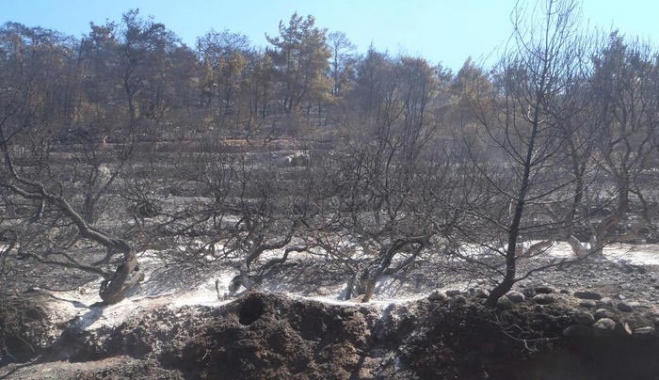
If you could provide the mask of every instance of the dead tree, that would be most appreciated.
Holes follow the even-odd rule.
[[[28,200],[42,202],[51,207],[72,223],[77,233],[76,239],[80,238],[95,242],[106,248],[106,255],[104,259],[93,264],[83,264],[64,251],[56,252],[48,251],[49,255],[54,253],[63,256],[66,260],[62,262],[49,259],[47,254],[41,255],[35,252],[23,252],[28,256],[33,257],[42,263],[60,265],[102,275],[104,279],[99,292],[101,299],[108,304],[119,302],[124,298],[127,292],[143,279],[143,275],[139,270],[136,256],[130,245],[122,239],[114,237],[107,233],[89,225],[79,213],[61,196],[48,189],[43,183],[23,177],[16,170],[8,150],[2,129],[0,129],[0,147],[4,156],[4,163],[9,176],[2,182],[2,186],[18,197]],[[106,263],[116,254],[122,254],[122,260],[114,272],[106,272],[98,266]]]
[[[563,190],[572,186],[573,180],[565,175],[555,162],[561,161],[564,154],[565,138],[555,126],[551,105],[565,94],[565,88],[574,84],[572,73],[579,63],[574,46],[576,27],[574,22],[576,4],[568,0],[549,1],[534,10],[539,13],[526,12],[519,3],[513,13],[514,31],[512,48],[496,67],[490,94],[482,93],[473,104],[479,112],[478,125],[472,132],[473,136],[466,136],[463,140],[468,152],[470,162],[466,164],[470,171],[467,183],[469,188],[467,212],[474,217],[474,224],[461,235],[466,242],[489,245],[494,242],[494,249],[506,263],[503,270],[466,253],[462,257],[491,271],[493,276],[499,276],[487,300],[488,305],[495,305],[498,299],[511,289],[514,283],[530,274],[518,275],[516,247],[522,238],[527,239],[539,230],[547,230],[546,234],[564,224],[563,220],[533,220],[530,212],[548,202],[562,200]]]
[[[192,185],[204,196],[189,202],[170,214],[164,216],[166,228],[182,242],[187,243],[187,250],[183,255],[177,253],[178,257],[188,261],[199,260],[199,265],[209,265],[209,261],[232,266],[239,272],[228,285],[230,296],[242,287],[251,289],[259,286],[268,274],[286,262],[292,252],[307,250],[307,245],[297,235],[311,211],[305,204],[305,189],[309,181],[308,166],[280,167],[266,143],[260,148],[246,146],[237,151],[212,154],[201,153],[190,155],[184,169],[187,185]],[[282,249],[283,255],[263,261],[263,254]]]
[[[614,190],[612,194],[597,194],[601,197],[609,198],[613,205],[612,214],[602,219],[593,227],[593,236],[597,242],[593,249],[598,252],[607,244],[612,241],[638,237],[640,231],[649,226],[647,215],[648,202],[645,200],[649,193],[643,180],[648,177],[651,170],[650,162],[656,153],[656,146],[653,142],[657,134],[657,112],[659,108],[659,101],[656,96],[658,76],[657,72],[656,53],[648,47],[635,43],[627,42],[615,31],[610,37],[608,43],[592,58],[594,67],[591,81],[593,90],[597,94],[593,108],[593,118],[597,119],[594,162],[603,174],[603,179],[612,183]],[[631,218],[635,208],[642,210],[637,214],[639,218]]]
[[[59,70],[71,63],[70,47],[58,39],[58,34],[50,32],[44,33],[12,23],[8,28],[0,30],[0,45],[16,53],[0,57],[0,80],[4,84],[0,94],[0,151],[2,158],[0,169],[0,186],[8,206],[25,203],[31,211],[25,214],[18,214],[3,226],[19,237],[15,246],[16,253],[44,263],[72,268],[100,275],[104,277],[99,294],[105,303],[115,303],[124,298],[126,293],[142,279],[135,255],[128,242],[92,225],[75,205],[69,184],[58,176],[65,165],[56,166],[61,158],[70,152],[55,151],[54,147],[60,144],[59,137],[52,133],[70,121],[69,114],[72,99],[52,95],[61,93],[61,84],[71,78],[69,72]],[[106,249],[106,259],[96,263],[86,263],[79,260],[71,250],[78,241],[92,242]],[[118,254],[122,255],[120,263],[114,272],[104,269],[102,265]],[[49,66],[54,61],[63,62],[61,66]],[[19,41],[32,41],[26,44]]]
[[[383,276],[407,269],[422,255],[427,253],[431,241],[438,235],[448,234],[460,212],[458,207],[453,207],[457,188],[451,165],[449,144],[438,138],[442,125],[440,116],[429,107],[439,90],[439,79],[424,60],[405,57],[396,62],[383,54],[371,50],[362,65],[355,92],[354,107],[349,109],[341,120],[347,131],[345,144],[324,157],[313,156],[317,170],[318,194],[313,201],[320,213],[309,226],[308,237],[326,253],[330,261],[343,270],[347,277],[346,298],[363,292],[362,302],[368,302],[372,297],[377,283]]]

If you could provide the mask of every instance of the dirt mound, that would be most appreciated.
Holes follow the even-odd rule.
[[[57,379],[100,379],[123,378],[125,373],[145,379],[181,378],[292,379],[300,378],[337,379],[359,378],[360,365],[369,351],[372,330],[379,317],[377,310],[366,307],[349,307],[262,293],[251,293],[223,307],[188,306],[176,309],[163,306],[131,318],[117,327],[92,330],[80,330],[74,320],[65,328],[60,338],[42,357],[42,363],[11,374],[7,378],[44,377],[43,373],[55,373]]]
[[[369,347],[370,334],[376,315],[371,309],[328,305],[318,302],[297,300],[258,293],[253,293],[225,308],[225,316],[206,322],[201,329],[183,348],[180,353],[181,361],[175,364],[190,376],[204,378],[277,379],[334,378],[343,379],[354,377]]]
[[[532,300],[517,302],[502,309],[486,308],[482,299],[462,294],[431,300],[427,299],[385,307],[333,304],[273,294],[254,292],[221,307],[189,306],[178,308],[163,306],[140,314],[115,327],[88,331],[78,329],[73,321],[40,363],[23,368],[19,366],[0,368],[0,376],[7,378],[98,379],[128,378],[159,379],[453,379],[616,379],[620,378],[655,379],[659,369],[653,356],[659,349],[659,339],[654,333],[637,335],[639,328],[629,335],[596,336],[587,313],[574,304],[575,298],[569,295],[557,296],[554,304],[542,305]],[[588,334],[565,333],[588,330]]]

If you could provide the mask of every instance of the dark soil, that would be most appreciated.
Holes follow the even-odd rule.
[[[26,297],[13,294],[2,293],[0,299],[0,366],[9,362],[26,362],[37,356],[39,348],[50,343],[48,335],[49,329],[46,310],[41,305],[43,299],[37,294],[32,294]]]
[[[422,300],[404,305],[391,305],[385,309],[328,304],[277,295],[253,292],[223,307],[187,307],[175,310],[164,307],[147,312],[107,331],[77,331],[70,325],[55,344],[41,349],[38,363],[25,367],[12,364],[0,369],[1,378],[100,379],[136,378],[145,379],[468,379],[656,379],[659,369],[655,356],[659,349],[659,340],[655,336],[645,339],[613,336],[606,338],[566,338],[562,333],[571,324],[574,310],[567,298],[561,298],[553,305],[539,306],[530,301],[515,304],[510,310],[495,310],[485,307],[481,299],[460,296],[440,301]]]
[[[253,293],[226,308],[224,316],[205,323],[197,334],[178,352],[168,354],[181,360],[173,366],[183,369],[190,378],[291,379],[324,378],[348,379],[356,375],[362,360],[369,348],[370,332],[375,322],[375,315],[367,308],[358,309],[324,305],[318,302],[307,302],[257,293]]]

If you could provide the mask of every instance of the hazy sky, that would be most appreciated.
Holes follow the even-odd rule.
[[[304,15],[315,15],[318,26],[333,31],[343,31],[362,53],[371,43],[379,50],[387,50],[393,54],[402,53],[421,56],[433,63],[440,63],[456,71],[469,55],[478,61],[491,55],[497,46],[506,41],[511,32],[510,13],[517,0],[110,0],[0,0],[0,23],[11,21],[53,29],[78,37],[89,31],[89,21],[102,25],[106,20],[119,21],[123,13],[137,7],[143,16],[152,16],[178,35],[183,42],[194,48],[196,38],[213,28],[218,31],[226,29],[247,35],[254,46],[266,46],[265,33],[276,35],[279,20],[287,21],[294,12]],[[659,0],[582,0],[583,21],[606,31],[616,28],[628,36],[636,36],[654,43],[659,43]],[[534,0],[519,0],[534,4]]]

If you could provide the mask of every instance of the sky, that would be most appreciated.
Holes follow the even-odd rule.
[[[512,31],[510,16],[517,0],[195,0],[0,0],[0,24],[10,21],[52,29],[78,37],[89,32],[89,23],[103,24],[107,21],[121,21],[121,14],[138,7],[142,16],[151,16],[179,36],[184,44],[195,47],[196,39],[212,29],[237,32],[248,36],[253,46],[260,47],[268,46],[264,34],[277,35],[280,20],[288,21],[293,13],[315,16],[317,27],[343,32],[357,46],[360,53],[365,52],[371,44],[377,49],[394,55],[403,54],[423,57],[433,64],[440,64],[456,72],[469,56],[478,63],[487,64],[495,59],[498,48],[507,41]],[[581,0],[582,23],[605,32],[618,28],[625,36],[636,37],[654,44],[659,43],[659,25],[656,20],[659,13],[659,0]],[[520,2],[534,4],[536,0],[519,0]]]

